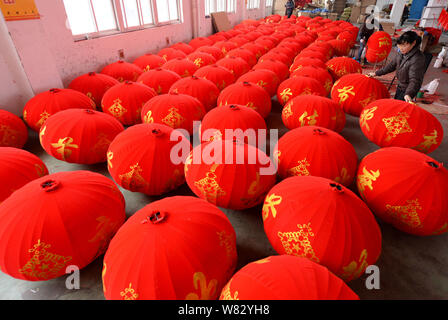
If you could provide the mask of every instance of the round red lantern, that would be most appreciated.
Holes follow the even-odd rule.
[[[32,130],[38,132],[46,120],[52,115],[60,111],[73,108],[86,109],[95,109],[95,103],[88,97],[84,94],[78,91],[70,89],[60,89],[54,88],[36,95],[27,102],[24,108],[23,115],[24,120]]]
[[[236,79],[250,70],[250,66],[246,61],[241,58],[237,57],[227,57],[217,61],[216,65],[223,67],[227,69],[233,74]]]
[[[265,69],[273,71],[278,77],[280,81],[282,81],[288,78],[289,74],[288,66],[285,64],[279,61],[272,59],[267,59],[262,62],[261,61],[256,64],[253,68],[253,70],[256,70]]]
[[[215,43],[214,46],[220,49],[224,55],[228,53],[227,52],[232,50],[238,47],[236,44],[230,41],[219,41]]]
[[[292,59],[284,54],[280,52],[271,52],[274,50],[272,50],[262,56],[260,58],[258,63],[262,63],[271,60],[275,61],[280,62],[288,66],[292,63]]]
[[[316,263],[308,259],[286,255],[272,256],[250,263],[238,271],[231,279],[224,288],[220,296],[220,300],[359,300],[359,297],[339,278],[330,272],[327,268]]]
[[[261,45],[254,42],[251,43],[245,44],[245,45],[240,48],[242,48],[251,51],[255,56],[257,60],[268,51]]]
[[[241,35],[234,37],[228,40],[238,45],[236,46],[239,47],[240,47],[250,42],[251,40]]]
[[[173,84],[169,92],[169,93],[173,93],[184,94],[189,95],[199,100],[207,112],[213,108],[217,106],[217,99],[220,93],[219,89],[217,87],[213,82],[203,78],[200,78],[196,76],[186,78],[182,79]]]
[[[48,170],[43,161],[35,155],[27,151],[21,149],[10,147],[0,147],[0,178],[2,182],[0,186],[0,204],[12,194],[12,193],[31,181],[44,176],[48,174]]]
[[[320,50],[323,54],[324,53],[326,52],[327,56],[327,60],[332,58],[334,54],[334,50],[330,43],[325,42],[316,42],[309,46],[309,48],[316,49]]]
[[[190,77],[192,75],[196,72],[199,68],[195,63],[187,59],[177,58],[167,61],[162,68],[162,69],[171,71],[176,73],[182,78]]]
[[[334,51],[336,56],[348,56],[349,53],[351,48],[349,44],[342,40],[340,40],[334,39],[336,40],[331,40],[326,43],[328,43],[333,46]]]
[[[211,300],[217,298],[222,288],[234,272],[237,260],[235,232],[227,216],[216,207],[201,199],[188,196],[175,196],[153,202],[137,212],[129,218],[113,239],[105,255],[102,274],[104,295],[109,300]]]
[[[181,42],[178,42],[178,43],[171,45],[170,48],[171,48],[182,51],[183,52],[187,55],[194,52],[195,49],[189,45],[185,43]]]
[[[321,62],[326,62],[327,60],[327,56],[319,51],[309,50],[304,50],[299,54],[297,55],[297,59],[308,58],[317,59],[323,61]]]
[[[129,81],[136,81],[141,74],[143,73],[143,69],[134,64],[126,62],[120,60],[120,61],[115,62],[106,66],[102,69],[101,73],[108,75],[116,79],[120,82]]]
[[[380,62],[384,60],[388,57],[390,52],[392,48],[392,40],[389,34],[383,31],[379,31],[372,34],[369,39],[367,43],[366,60],[372,63],[376,63]]]
[[[335,80],[336,80],[347,74],[356,73],[362,74],[362,68],[360,64],[358,62],[351,58],[347,57],[337,57],[328,61],[326,64],[328,68],[334,79]]]
[[[358,191],[369,207],[378,217],[402,231],[419,236],[439,235],[448,231],[448,199],[444,193],[448,187],[448,170],[440,163],[423,153],[407,148],[391,147],[379,150],[366,156],[361,162],[358,170],[357,181]]]
[[[241,210],[253,207],[262,202],[267,192],[275,183],[275,170],[269,158],[264,152],[253,146],[244,143],[239,140],[235,142],[232,140],[215,140],[201,144],[193,149],[185,164],[185,175],[187,183],[192,191],[199,197],[215,205],[236,210]]]
[[[114,180],[122,187],[133,192],[140,192],[149,195],[159,195],[170,191],[180,186],[186,181],[183,172],[184,162],[189,153],[174,154],[175,160],[171,156],[172,149],[180,146],[182,151],[191,151],[191,146],[189,140],[179,132],[165,125],[161,124],[152,123],[150,124],[141,124],[130,127],[116,137],[112,142],[107,153],[108,165],[109,172]]]
[[[138,57],[133,63],[139,67],[145,72],[146,72],[153,69],[159,68],[164,65],[165,61],[166,62],[163,58],[158,55],[150,54],[145,54],[145,55]]]
[[[280,255],[285,254],[307,258],[326,267],[336,275],[346,281],[350,281],[360,277],[368,266],[376,263],[381,252],[381,232],[374,216],[365,203],[351,191],[340,184],[325,178],[309,176],[298,176],[289,178],[279,183],[270,190],[266,197],[263,208],[264,230],[272,246]],[[348,237],[352,241],[347,241]]]
[[[333,100],[339,103],[346,113],[359,117],[363,109],[370,103],[379,99],[386,99],[390,97],[390,95],[386,87],[379,80],[360,74],[348,74],[336,81],[331,91],[331,96]]]
[[[304,95],[315,95],[326,96],[327,94],[325,89],[323,85],[318,81],[312,78],[299,76],[298,77],[290,78],[282,82],[279,86],[277,90],[277,98],[280,103],[284,105],[291,99],[297,96]]]
[[[346,186],[350,185],[355,177],[358,159],[354,147],[339,134],[331,130],[320,127],[312,126],[299,127],[288,132],[279,139],[276,148],[276,156],[278,160],[278,173],[282,179],[292,176],[309,175],[327,178],[335,181]]]
[[[172,93],[170,94],[166,94],[155,97],[148,101],[144,106],[141,113],[143,123],[155,123],[164,124],[174,129],[186,129],[190,135],[193,134],[193,121],[200,121],[204,116],[206,112],[201,102],[197,99],[191,96],[183,94]]]
[[[214,57],[216,61],[224,57],[222,50],[214,46],[204,46],[197,49],[196,52],[207,53]]]
[[[261,37],[254,41],[254,43],[255,43],[262,46],[266,51],[268,51],[274,48],[277,45],[270,39],[268,39]]]
[[[194,76],[208,80],[212,82],[217,86],[219,90],[223,90],[225,88],[229,85],[235,83],[235,78],[233,74],[227,69],[214,64],[214,65],[203,67],[195,72]]]
[[[36,281],[50,280],[61,276],[66,275],[66,267],[73,265],[81,269],[85,267],[105,251],[112,237],[125,220],[125,202],[123,196],[112,181],[100,174],[88,171],[74,171],[70,172],[60,172],[34,180],[15,192],[0,205],[0,267],[3,272],[17,279]]]
[[[270,96],[272,97],[276,94],[280,81],[279,77],[272,71],[267,69],[257,69],[259,70],[254,70],[247,73],[239,78],[236,82],[249,82],[254,83],[258,85],[267,91]]]
[[[109,146],[113,139],[124,129],[121,123],[111,115],[88,109],[68,109],[60,112],[50,117],[41,129],[39,135],[41,145],[46,152],[57,159],[71,163],[86,164],[95,164],[107,161],[106,154]]]
[[[0,147],[9,147],[22,148],[25,144],[28,138],[28,130],[25,124],[19,117],[12,113],[8,111],[0,109]]]
[[[349,47],[353,47],[356,42],[357,32],[356,34],[349,31],[343,31],[343,32],[339,34],[338,33],[337,40],[341,40],[346,42],[346,43]]]
[[[171,48],[164,48],[158,52],[158,55],[163,58],[166,62],[170,60],[178,58],[181,59],[185,59],[187,55],[182,51],[177,49]]]
[[[381,147],[404,147],[411,148],[426,153],[430,153],[439,147],[443,138],[443,128],[437,118],[427,111],[415,104],[393,99],[381,99],[373,102],[365,107],[360,116],[360,127],[366,137],[371,141]]]
[[[187,59],[192,62],[196,65],[198,69],[204,66],[211,65],[216,63],[216,59],[210,54],[203,52],[202,52],[197,51],[192,53],[187,56]]]
[[[291,73],[293,73],[299,70],[304,67],[309,66],[315,67],[317,68],[321,68],[325,70],[327,69],[327,65],[321,60],[312,58],[298,58],[300,59],[296,59],[289,69]]]
[[[282,113],[282,120],[286,127],[291,130],[295,128],[312,125],[326,128],[339,133],[345,127],[346,119],[345,114],[337,102],[334,101],[325,97],[313,95],[302,95],[289,100],[287,104],[284,107]]]
[[[158,94],[166,94],[174,83],[181,79],[181,76],[175,72],[167,70],[160,68],[155,69],[151,70],[144,73],[138,78],[137,82],[145,85],[153,89]]]
[[[257,59],[255,54],[254,54],[250,51],[246,49],[241,48],[237,48],[232,50],[227,53],[226,57],[232,57],[241,58],[248,63],[250,67],[252,67],[257,63]]]
[[[199,37],[192,39],[189,43],[189,45],[195,50],[203,46],[210,46],[214,44],[213,40],[203,37]]]
[[[291,74],[292,79],[293,78],[298,76],[303,77],[308,77],[312,78],[316,80],[323,85],[328,95],[331,91],[331,89],[333,85],[333,79],[330,73],[327,70],[329,69],[324,69],[316,67],[308,66],[306,66],[302,68]]]
[[[102,111],[113,116],[125,125],[133,125],[141,122],[141,118],[140,115],[143,105],[157,94],[154,90],[140,83],[126,81],[126,82],[115,86],[108,90],[105,94],[102,101]]]

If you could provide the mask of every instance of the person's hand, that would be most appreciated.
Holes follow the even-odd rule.
[[[414,100],[410,97],[412,96],[406,95],[405,94],[404,98],[406,102],[412,103],[413,101]]]
[[[369,77],[374,77],[377,75],[373,72],[371,72],[366,75]]]
[[[360,43],[364,43],[365,41],[366,40],[362,39],[361,38]]]

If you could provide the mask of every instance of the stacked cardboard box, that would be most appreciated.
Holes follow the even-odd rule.
[[[333,7],[333,12],[339,14],[337,15],[341,15],[343,12],[346,6],[346,0],[335,0]]]
[[[377,0],[363,0],[359,1],[356,1],[353,6],[351,14],[349,20],[352,23],[363,23],[365,19],[365,16],[369,15],[368,11],[367,13],[367,8],[372,5],[376,5]]]

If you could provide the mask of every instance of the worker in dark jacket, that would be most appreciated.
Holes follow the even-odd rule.
[[[420,49],[421,38],[414,31],[408,31],[400,36],[397,42],[399,52],[391,62],[381,69],[373,73],[367,74],[372,77],[377,76],[381,76],[392,72],[396,69],[396,76],[398,80],[397,90],[394,98],[400,100],[411,102],[415,98],[421,87],[426,69],[425,58]]]
[[[288,0],[286,4],[285,3],[286,10],[285,15],[289,18],[290,18],[294,10],[295,6],[295,4],[293,0]]]
[[[358,54],[355,60],[361,63],[361,61],[362,53],[367,44],[367,42],[370,37],[374,32],[379,31],[383,31],[383,27],[382,26],[377,19],[370,19],[366,16],[364,20],[364,22],[359,31],[357,41],[359,41],[359,45]],[[366,60],[364,57],[364,63],[366,64]]]

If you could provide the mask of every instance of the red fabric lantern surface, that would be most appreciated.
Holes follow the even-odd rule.
[[[235,83],[235,78],[233,74],[227,69],[214,64],[214,65],[203,67],[195,72],[194,76],[208,80],[212,82],[217,86],[219,90],[223,90],[225,88],[229,85]]]
[[[144,106],[141,113],[142,121],[144,123],[155,123],[164,124],[174,129],[186,129],[190,135],[193,134],[193,121],[200,121],[204,116],[206,112],[201,102],[197,99],[189,95],[172,93],[170,94],[166,94],[155,97],[148,101]]]
[[[27,151],[12,147],[0,147],[0,178],[2,182],[0,186],[0,204],[6,199],[15,191],[19,189],[26,184],[31,181],[44,176],[48,174],[48,170],[43,161],[35,155]]]
[[[292,48],[283,44],[279,44],[278,46],[270,51],[268,52],[273,53],[281,53],[285,55],[290,58],[291,62],[291,64],[297,54],[297,52]]]
[[[250,70],[250,66],[244,59],[237,57],[227,57],[229,58],[224,58],[216,62],[216,65],[223,67],[227,69],[233,74],[236,79]]]
[[[169,93],[173,93],[184,94],[189,95],[197,99],[201,102],[207,112],[217,106],[217,99],[220,93],[220,91],[217,87],[212,81],[194,76],[186,78],[182,79],[173,84],[169,92]]]
[[[12,113],[8,111],[0,109],[0,147],[9,147],[22,148],[25,144],[28,138],[28,130],[25,124],[19,117]]]
[[[439,147],[443,138],[443,128],[437,118],[427,111],[415,104],[393,99],[381,99],[373,102],[366,106],[360,116],[360,127],[366,137],[371,141],[381,147],[404,147],[411,148],[424,153],[430,153]]]
[[[0,267],[3,272],[17,279],[33,281],[40,281],[53,279],[65,275],[67,266],[74,265],[81,269],[85,267],[100,255],[104,253],[112,237],[125,220],[125,201],[120,191],[112,181],[100,174],[88,171],[70,171],[57,173],[34,180],[15,192],[0,205]]]
[[[356,173],[358,158],[353,146],[339,134],[331,130],[315,126],[306,126],[294,129],[288,132],[279,139],[276,148],[276,156],[278,160],[278,173],[282,179],[292,176],[309,175],[327,178],[335,181],[343,185],[348,186],[352,183]]]
[[[255,54],[254,54],[250,51],[246,49],[241,48],[237,48],[232,50],[227,53],[226,57],[234,57],[241,58],[246,61],[249,65],[251,67],[253,67],[257,62],[257,58]]]
[[[38,132],[46,120],[52,115],[60,111],[73,108],[86,109],[95,109],[95,103],[88,97],[84,94],[78,91],[70,89],[60,89],[54,88],[36,95],[27,102],[24,108],[23,115],[24,120],[32,130]]]
[[[215,64],[217,60],[210,54],[204,52],[200,52],[196,51],[197,52],[192,53],[187,56],[187,59],[195,64],[198,68],[198,69],[204,66]]]
[[[276,94],[280,81],[279,77],[272,71],[267,69],[257,69],[259,70],[254,70],[247,73],[239,78],[236,82],[250,82],[256,84],[266,90],[266,91],[272,98]]]
[[[212,45],[220,49],[224,55],[228,52],[238,47],[235,43],[228,41],[219,41]]]
[[[214,44],[213,40],[203,37],[199,37],[192,39],[189,43],[189,45],[195,50],[196,50],[200,47],[205,46],[210,46]]]
[[[102,109],[104,113],[112,115],[124,125],[133,125],[141,122],[140,112],[143,106],[149,100],[157,95],[156,91],[146,85],[139,83],[126,81],[126,82],[115,86],[108,90],[105,94],[102,101]]]
[[[346,42],[346,43],[349,47],[353,47],[356,42],[357,33],[355,34],[349,31],[343,31],[342,33],[338,34],[337,39],[337,40],[341,40]]]
[[[106,155],[109,145],[116,136],[124,130],[122,124],[115,118],[108,114],[88,109],[68,109],[60,112],[50,117],[41,129],[39,134],[40,142],[44,150],[50,155],[57,159],[71,163],[86,164],[95,164],[107,161]]]
[[[252,43],[248,43],[242,46],[241,48],[251,51],[255,56],[257,60],[268,51],[261,45],[254,42],[250,42]]]
[[[293,78],[298,76],[303,77],[301,76],[313,78],[323,85],[327,93],[327,96],[331,91],[331,89],[333,85],[333,78],[329,72],[327,70],[329,69],[324,69],[316,67],[308,66],[306,66],[302,68],[291,74],[292,79]]]
[[[366,59],[370,62],[373,63],[381,62],[387,58],[392,48],[392,40],[389,34],[383,31],[379,31],[372,34],[367,43]]]
[[[244,142],[253,145],[258,145],[258,130],[267,130],[266,123],[259,113],[252,109],[241,105],[226,105],[212,110],[206,114],[201,124],[201,134],[200,132],[201,141],[207,141],[228,139],[233,139],[235,136],[226,136],[226,129],[233,130],[241,129],[243,133],[249,129],[248,133],[253,133],[253,135],[244,138]]]
[[[161,124],[152,123],[132,126],[117,136],[112,142],[107,153],[108,163],[108,170],[114,180],[125,189],[135,192],[140,192],[149,195],[159,195],[170,191],[180,186],[186,181],[183,172],[184,162],[189,154],[176,154],[176,161],[170,157],[172,149],[177,145],[181,144],[182,147],[190,151],[191,147],[189,140],[179,132],[165,125]],[[176,141],[170,141],[171,136],[175,138]]]
[[[120,82],[129,81],[136,81],[141,74],[143,73],[143,69],[134,64],[126,62],[120,60],[120,61],[115,62],[106,66],[102,69],[101,73],[108,75],[116,79]]]
[[[297,54],[297,59],[307,58],[318,59],[322,61],[322,62],[326,62],[327,60],[327,56],[319,51],[309,50],[303,50],[298,56]]]
[[[186,58],[187,55],[182,51],[177,49],[171,48],[164,48],[158,52],[158,55],[163,58],[166,62],[170,60],[178,58],[182,59]]]
[[[207,37],[207,38],[211,40],[215,43],[219,41],[226,41],[227,39],[227,38],[224,33],[217,33],[212,35]]]
[[[336,81],[332,89],[331,94],[332,99],[340,104],[346,113],[359,117],[363,109],[370,103],[379,99],[386,99],[390,97],[388,89],[379,80],[360,74],[348,74]]]
[[[236,46],[239,47],[240,47],[250,42],[251,41],[250,39],[245,37],[241,35],[234,37],[228,40],[238,45]]]
[[[162,67],[166,61],[160,56],[159,55],[149,54],[145,54],[145,55],[138,57],[133,63],[139,67],[145,72],[149,71],[150,70]]]
[[[368,266],[375,264],[381,254],[381,232],[373,214],[365,203],[354,193],[340,184],[325,178],[309,176],[300,176],[286,179],[272,188],[266,197],[263,208],[263,219],[265,232],[272,246],[280,255],[285,254],[307,258],[326,267],[336,275],[346,281],[350,281],[360,277]]]
[[[280,52],[271,52],[275,50],[274,48],[273,50],[272,50],[260,57],[260,58],[258,61],[258,63],[262,63],[267,61],[272,60],[283,63],[284,64],[287,66],[288,66],[292,63],[292,59],[286,55]]]
[[[289,69],[291,73],[293,73],[299,70],[304,67],[309,66],[325,69],[327,69],[327,65],[321,60],[312,58],[298,58],[300,59],[296,59]]]
[[[351,58],[347,57],[337,57],[328,61],[326,64],[328,68],[334,79],[335,80],[336,80],[347,74],[356,73],[362,74],[362,68],[360,64],[358,62]]]
[[[334,54],[334,50],[330,43],[324,42],[316,42],[311,45],[310,44],[310,48],[317,49],[324,53],[326,52],[327,54],[327,59],[331,59],[332,58]]]
[[[174,83],[181,79],[181,76],[175,72],[168,70],[160,68],[155,69],[151,70],[144,73],[138,78],[137,82],[145,85],[153,89],[158,94],[166,94]]]
[[[359,300],[359,298],[342,280],[333,274],[325,267],[304,258],[287,255],[281,255],[279,256],[271,256],[251,263],[245,266],[236,273],[226,285],[220,295],[220,300]]]
[[[266,51],[268,51],[272,49],[276,46],[275,42],[269,39],[261,38],[258,39],[254,41],[255,43],[260,45],[264,47]]]
[[[195,49],[189,45],[185,43],[181,42],[178,42],[178,43],[171,45],[170,48],[171,48],[182,51],[183,52],[187,55],[194,52]]]
[[[339,104],[325,97],[313,95],[302,95],[289,100],[283,109],[282,114],[282,120],[286,127],[291,130],[300,127],[312,125],[326,128],[337,132],[341,132],[345,126],[346,120],[345,114]]]
[[[110,245],[104,258],[103,271],[103,289],[107,300],[212,300],[217,298],[222,288],[234,272],[237,260],[235,231],[225,214],[216,207],[201,199],[188,196],[175,196],[153,202],[137,212],[120,228]]]
[[[76,78],[69,84],[68,88],[74,90],[78,91],[86,95],[93,100],[96,105],[96,108],[99,110],[101,106],[101,101],[103,96],[106,91],[115,85],[120,83],[119,81],[112,77],[104,74],[100,74],[93,72],[91,72],[80,76]]]
[[[199,197],[215,205],[236,210],[241,210],[253,207],[262,202],[267,192],[275,183],[275,171],[269,158],[264,152],[253,146],[244,143],[239,140],[235,142],[231,140],[215,140],[210,142],[206,142],[194,148],[187,160],[185,166],[185,175],[187,183],[191,190]]]
[[[256,111],[264,118],[268,116],[271,110],[272,105],[271,98],[267,92],[262,88],[256,84],[248,82],[243,82],[239,83],[236,83],[229,86],[221,92],[218,98],[217,102],[218,106],[233,104],[237,104],[246,106]]]
[[[207,53],[211,55],[215,58],[216,61],[224,57],[222,50],[214,46],[202,46],[204,47],[200,47],[195,51],[198,52]]]
[[[349,53],[351,48],[349,44],[342,40],[340,40],[334,39],[336,40],[331,40],[327,42],[332,45],[334,49],[335,53],[335,55],[340,56],[348,56]]]
[[[369,207],[378,217],[402,231],[419,236],[439,235],[448,232],[448,199],[445,194],[448,187],[448,170],[440,163],[428,156],[412,149],[395,147],[391,147],[379,150],[366,156],[361,162],[358,170],[357,183],[358,191]]]
[[[280,84],[277,90],[277,98],[280,103],[284,105],[291,99],[297,96],[304,95],[315,95],[326,96],[327,94],[325,89],[323,85],[318,81],[314,79],[309,77],[298,76],[296,77],[287,79]]]
[[[189,77],[195,73],[199,68],[195,63],[187,59],[175,58],[165,63],[162,69],[171,71],[176,73],[183,78]]]
[[[253,68],[253,70],[256,70],[265,69],[273,71],[278,77],[280,81],[283,81],[288,78],[289,74],[288,66],[285,64],[279,61],[272,59],[266,59],[266,60],[258,62]]]

